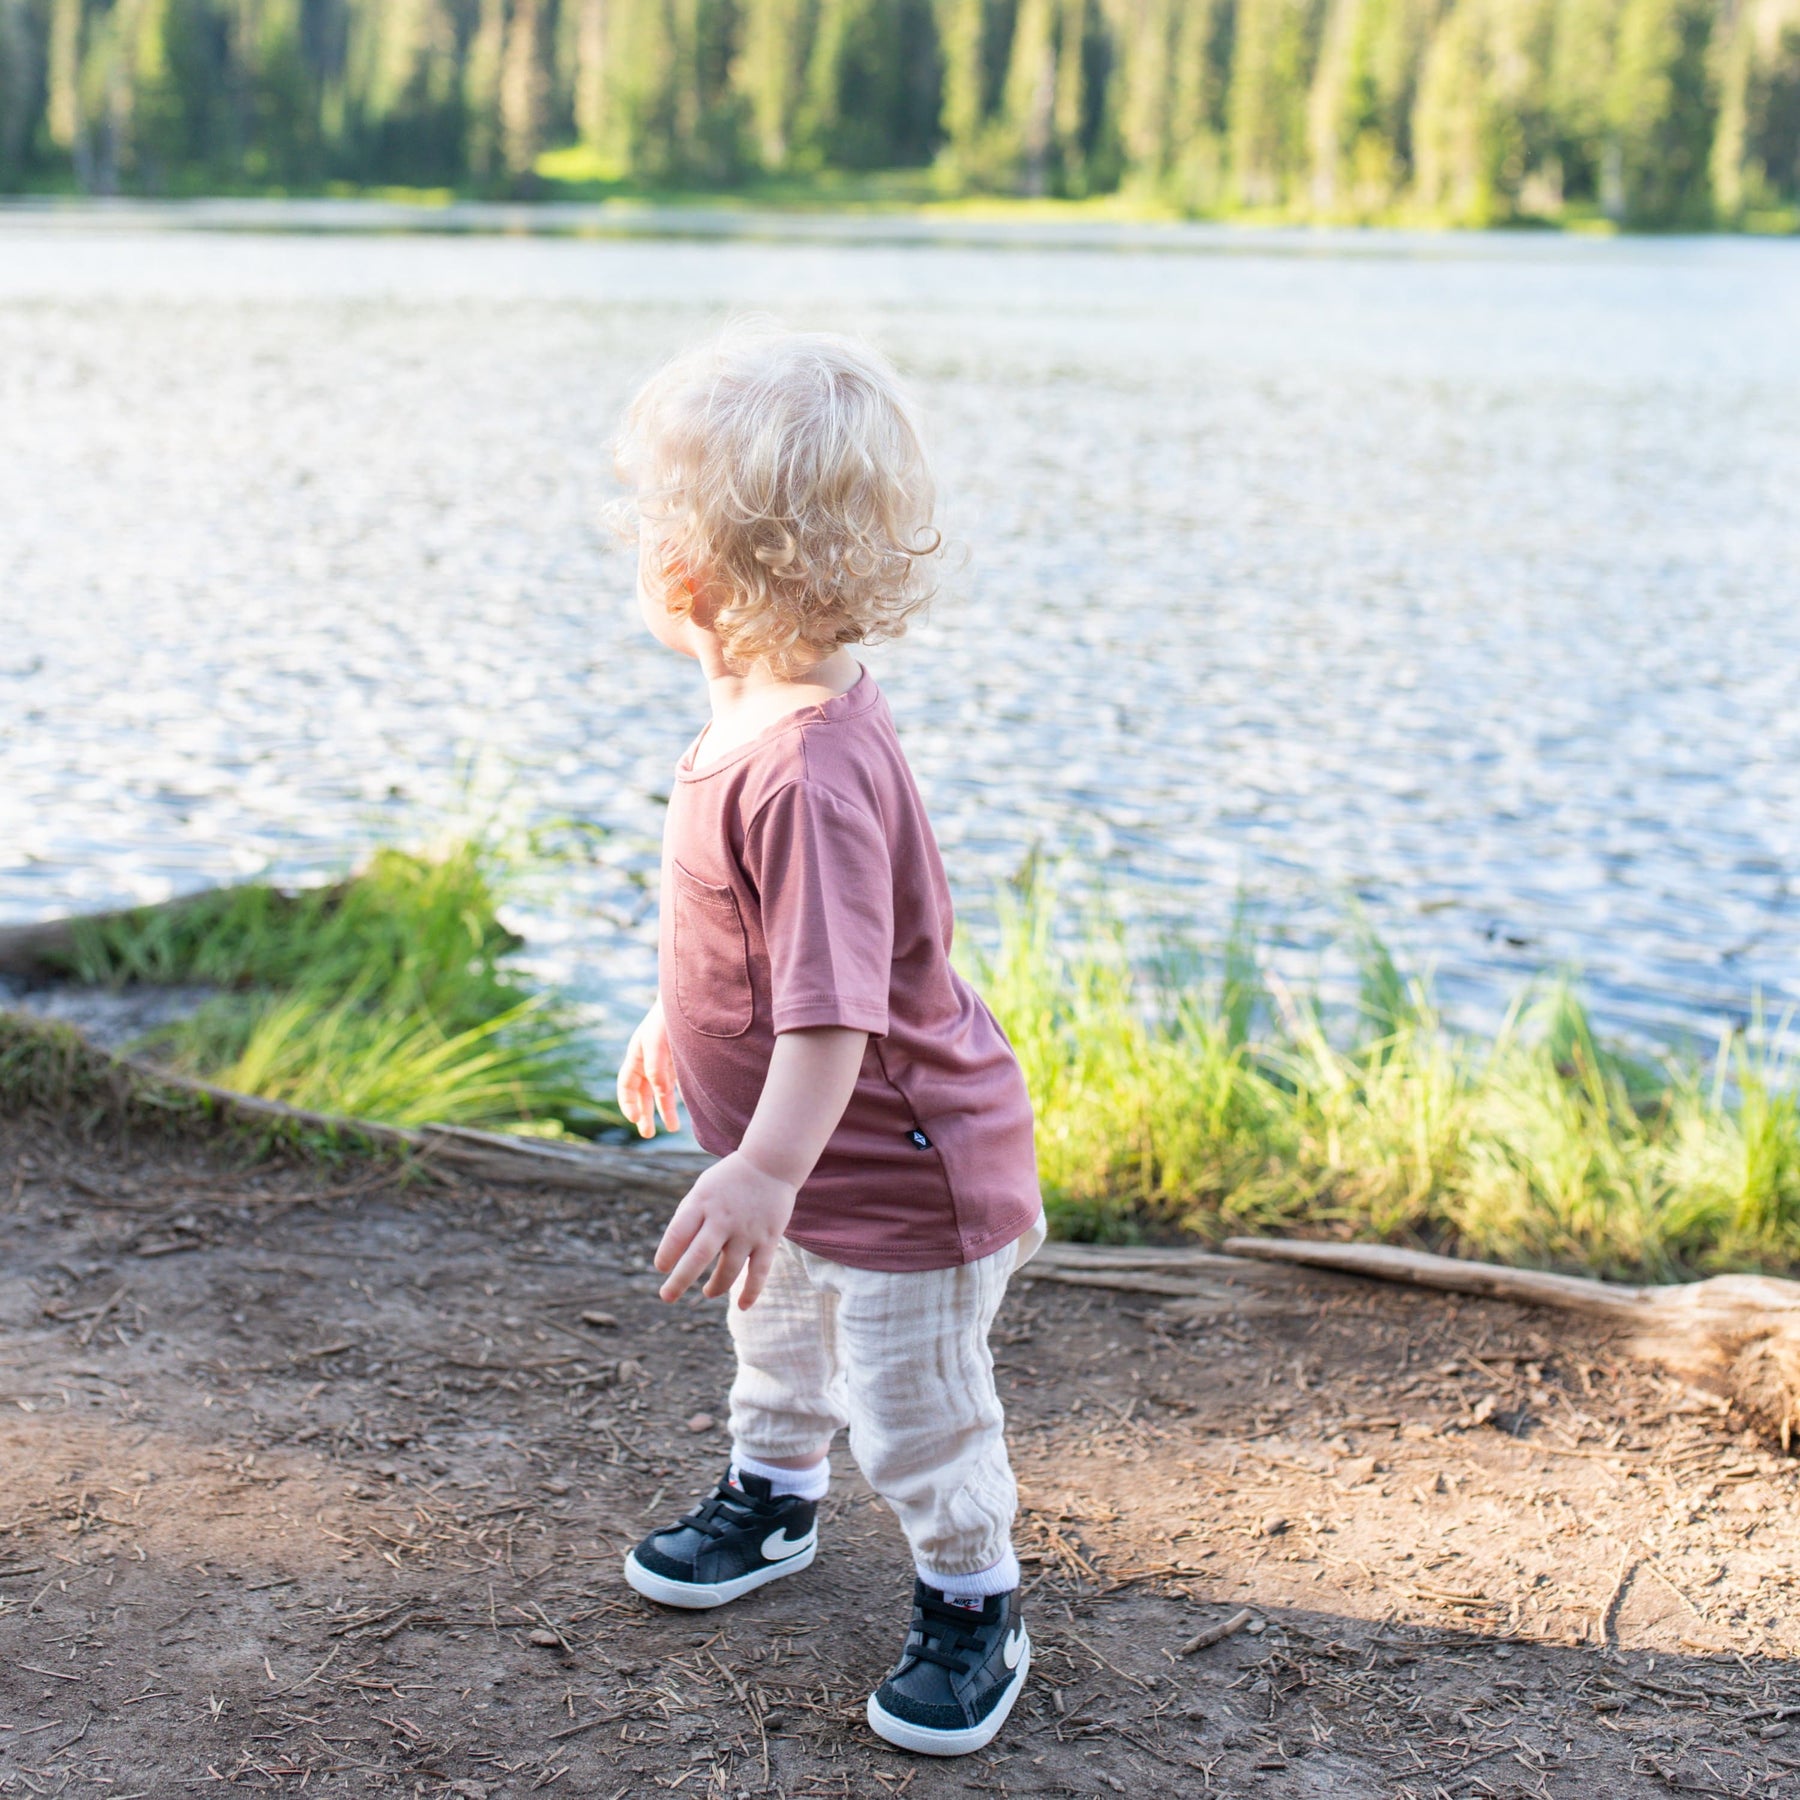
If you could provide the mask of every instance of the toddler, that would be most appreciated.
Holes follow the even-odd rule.
[[[892,1744],[936,1755],[965,1755],[994,1738],[1021,1691],[1030,1661],[1010,1533],[1016,1501],[987,1336],[1010,1274],[1044,1239],[1029,1098],[1005,1034],[951,962],[952,908],[941,860],[883,696],[847,646],[898,635],[925,597],[921,567],[940,542],[930,527],[933,487],[912,413],[891,368],[866,348],[834,336],[740,328],[666,366],[632,404],[621,440],[621,469],[639,497],[639,606],[653,635],[700,665],[712,718],[677,766],[664,834],[659,997],[633,1035],[618,1081],[620,1104],[643,1135],[676,1122],[677,1088],[701,1145],[719,1156],[676,1209],[654,1258],[669,1302],[703,1278],[707,1296],[727,1294],[737,1365],[729,1403],[733,1458],[711,1496],[632,1550],[624,1571],[635,1590],[664,1605],[709,1609],[805,1569],[814,1558],[831,1439],[841,1427],[866,1478],[900,1518],[917,1568],[901,1658],[868,1701],[869,1725]]]

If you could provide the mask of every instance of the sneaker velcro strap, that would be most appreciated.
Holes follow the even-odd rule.
[[[908,1645],[908,1654],[916,1661],[930,1662],[962,1675],[973,1667],[972,1657],[982,1648],[979,1627],[971,1625],[971,1615],[964,1609],[927,1598],[920,1603],[923,1620],[918,1645]]]

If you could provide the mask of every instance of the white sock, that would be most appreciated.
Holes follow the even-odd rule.
[[[759,1477],[768,1481],[774,1496],[792,1496],[811,1501],[821,1500],[828,1491],[830,1478],[829,1458],[822,1459],[818,1464],[806,1469],[789,1469],[762,1462],[740,1451],[733,1451],[732,1473]]]
[[[989,1568],[966,1574],[940,1574],[922,1567],[917,1570],[920,1579],[950,1598],[977,1599],[1007,1593],[1021,1584],[1021,1569],[1015,1553],[1009,1548],[1005,1556]]]

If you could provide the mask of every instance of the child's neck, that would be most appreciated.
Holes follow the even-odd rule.
[[[731,669],[722,658],[703,658],[712,716],[695,760],[702,767],[751,741],[783,717],[847,692],[859,679],[863,671],[848,648],[841,647],[812,666],[790,676],[780,677],[761,667],[747,671]]]

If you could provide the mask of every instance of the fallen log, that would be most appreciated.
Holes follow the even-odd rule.
[[[64,974],[72,957],[79,928],[84,925],[99,927],[130,917],[132,908],[72,917],[59,917],[31,924],[0,926],[0,973],[33,978],[42,978]]]
[[[1272,1299],[1270,1289],[1292,1292],[1299,1282],[1294,1273],[1266,1264],[1189,1247],[1109,1246],[1049,1241],[1019,1271],[1019,1279],[1156,1295],[1171,1303],[1166,1310],[1188,1317],[1214,1317],[1225,1314],[1260,1314],[1291,1309],[1293,1301]]]
[[[83,934],[125,921],[205,910],[231,889],[214,885],[165,901],[92,913],[61,916],[30,924],[0,926],[0,973],[37,980],[67,976]],[[273,889],[277,900],[286,906],[295,903],[303,889]],[[327,893],[341,893],[349,883],[328,883]]]
[[[1053,1240],[1043,1246],[1021,1274],[1073,1271],[1093,1271],[1213,1274],[1227,1280],[1268,1282],[1283,1279],[1266,1268],[1237,1256],[1186,1246],[1107,1245]]]
[[[1789,1450],[1800,1423],[1800,1282],[1759,1275],[1729,1274],[1684,1284],[1638,1286],[1468,1261],[1388,1246],[1236,1237],[1225,1242],[1229,1254],[1570,1311],[1619,1323],[1630,1331],[1626,1346],[1632,1353],[1662,1363],[1678,1376],[1731,1401]]]
[[[577,1145],[513,1137],[456,1126],[432,1125],[418,1131],[421,1154],[430,1165],[485,1179],[541,1184],[603,1193],[627,1193],[679,1200],[684,1197],[697,1175],[716,1159],[702,1152],[628,1148],[596,1144]]]

